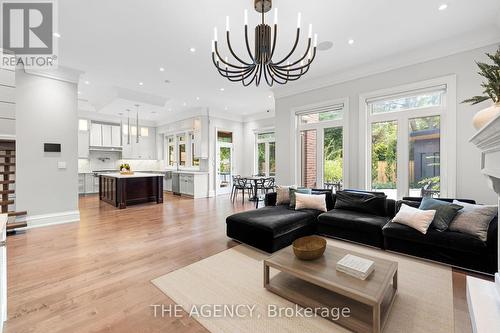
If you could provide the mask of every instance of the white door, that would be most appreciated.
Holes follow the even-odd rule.
[[[226,194],[231,192],[232,185],[233,153],[233,143],[228,143],[218,142],[217,147],[217,186],[217,194]]]

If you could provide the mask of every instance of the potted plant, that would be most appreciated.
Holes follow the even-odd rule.
[[[486,53],[489,59],[493,61],[493,64],[491,64],[476,62],[480,70],[478,74],[487,79],[480,85],[484,88],[483,95],[473,97],[462,102],[463,103],[470,103],[473,105],[489,100],[493,100],[493,104],[489,107],[478,112],[473,119],[473,124],[476,129],[480,129],[499,114],[500,114],[500,47],[494,55]]]

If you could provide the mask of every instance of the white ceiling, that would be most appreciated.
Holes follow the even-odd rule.
[[[243,10],[249,9],[250,32],[260,19],[253,9],[253,0],[147,0],[65,0],[59,2],[59,64],[85,71],[79,87],[82,108],[108,114],[117,114],[137,103],[134,99],[127,108],[127,101],[116,90],[135,91],[141,105],[145,105],[142,118],[159,122],[194,107],[208,107],[212,110],[239,115],[248,115],[273,109],[274,103],[271,90],[263,83],[258,87],[243,87],[239,84],[229,82],[218,74],[211,63],[211,42],[214,25],[219,29],[219,41],[223,40],[226,14],[230,16],[233,48],[244,57],[243,38]],[[306,35],[309,22],[319,35],[319,41],[333,41],[333,48],[319,53],[309,73],[301,79],[302,83],[332,73],[393,57],[413,50],[432,49],[442,41],[462,38],[465,44],[482,33],[497,34],[500,41],[500,0],[421,0],[417,1],[385,0],[316,0],[312,1],[274,0],[272,6],[279,8],[279,31],[276,57],[283,56],[292,45],[295,33],[297,12],[302,12],[302,27]],[[148,96],[155,101],[163,99],[167,101],[163,108],[148,102]],[[448,8],[442,12],[437,9],[443,3],[448,3]],[[272,23],[272,14],[268,14],[267,21]],[[350,38],[355,41],[352,46],[347,43]],[[194,54],[188,50],[192,47],[197,48]],[[165,72],[160,72],[159,67],[165,67]],[[228,53],[224,46],[222,53]]]

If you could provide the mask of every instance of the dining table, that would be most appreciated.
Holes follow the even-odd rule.
[[[241,177],[243,178],[253,182],[254,191],[253,192],[253,197],[252,197],[248,200],[253,201],[259,201],[259,198],[257,194],[258,189],[258,185],[259,181],[267,179],[269,177],[261,176],[250,176],[248,177]]]

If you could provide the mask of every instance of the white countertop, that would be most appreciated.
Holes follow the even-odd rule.
[[[186,170],[165,170],[165,172],[169,172],[181,174],[199,174],[201,175],[208,174],[208,171],[200,171],[192,170],[194,171]]]
[[[125,175],[121,174],[118,172],[114,173],[108,173],[102,174],[103,176],[117,178],[135,178],[154,177],[164,177],[164,175],[162,174],[145,173],[135,172],[134,174],[130,175]]]

